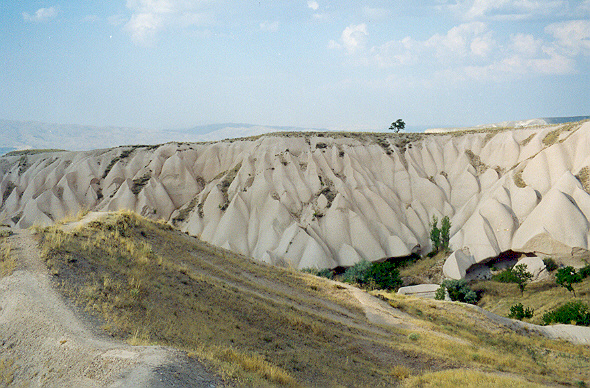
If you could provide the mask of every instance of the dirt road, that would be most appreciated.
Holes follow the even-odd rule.
[[[157,346],[131,346],[96,332],[53,288],[45,266],[40,260],[36,242],[29,230],[19,230],[5,241],[12,246],[12,253],[17,260],[17,268],[11,275],[0,279],[0,386],[63,387],[213,387],[225,385],[221,377],[209,371],[203,364],[179,351]]]

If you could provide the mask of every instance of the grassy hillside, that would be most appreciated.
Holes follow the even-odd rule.
[[[216,366],[228,377],[237,379],[239,385],[340,386],[387,386],[404,385],[410,387],[473,385],[486,386],[535,386],[554,383],[575,384],[586,378],[590,369],[590,350],[586,347],[513,333],[490,323],[486,318],[459,304],[418,299],[390,293],[377,293],[393,306],[409,314],[404,326],[379,325],[368,322],[361,305],[348,288],[335,282],[292,270],[268,266],[197,240],[170,228],[167,224],[149,221],[129,212],[118,212],[73,228],[64,224],[38,229],[43,255],[50,270],[63,291],[99,320],[103,328],[113,335],[135,344],[162,344],[177,347]]]

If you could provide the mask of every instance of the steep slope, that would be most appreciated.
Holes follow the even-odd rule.
[[[375,260],[389,256],[402,256],[416,250],[428,251],[430,247],[428,232],[432,216],[452,218],[451,248],[462,252],[465,263],[476,263],[510,250],[565,255],[588,249],[590,209],[590,121],[514,130],[484,130],[445,134],[291,133],[209,143],[170,143],[159,146],[139,146],[93,151],[0,157],[0,218],[19,227],[27,227],[34,223],[49,223],[81,208],[97,210],[131,209],[149,217],[166,219],[183,230],[213,244],[271,263],[298,267],[332,267],[352,264],[362,259]]]
[[[490,315],[462,304],[408,297],[381,291],[376,298],[354,287],[297,271],[263,264],[188,236],[163,223],[151,222],[130,212],[92,214],[81,223],[38,228],[44,259],[61,290],[106,323],[103,328],[118,338],[176,347],[221,366],[224,374],[238,378],[237,386],[376,387],[402,386],[402,380],[412,375],[419,379],[408,386],[421,386],[420,380],[449,369],[483,381],[491,379],[486,386],[538,387],[542,384],[573,384],[586,379],[590,356],[588,347],[537,336],[538,328]],[[463,386],[464,377],[456,385]]]

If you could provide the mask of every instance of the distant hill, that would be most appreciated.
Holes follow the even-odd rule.
[[[484,124],[471,127],[460,127],[438,128],[433,128],[425,130],[428,133],[434,133],[467,130],[474,130],[488,128],[524,128],[537,126],[561,124],[571,122],[576,122],[590,119],[590,116],[572,116],[570,117],[552,117],[513,121],[506,121],[490,124]]]
[[[52,149],[56,148],[77,151],[108,148],[124,145],[146,145],[161,144],[172,141],[189,142],[216,141],[231,138],[253,136],[271,132],[312,130],[319,131],[325,131],[325,129],[316,129],[295,127],[265,126],[236,123],[227,123],[198,126],[186,129],[167,129],[159,130],[125,127],[103,127],[69,124],[55,124],[31,121],[0,120],[0,134],[5,134],[0,139],[0,155],[16,150],[31,149]]]

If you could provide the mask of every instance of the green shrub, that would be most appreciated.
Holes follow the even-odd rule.
[[[367,275],[368,279],[373,280],[376,286],[380,289],[385,289],[390,290],[401,287],[402,283],[399,272],[395,263],[387,261],[379,263],[373,263],[368,270]]]
[[[590,264],[589,264],[584,267],[580,269],[579,269],[578,273],[583,279],[590,276]]]
[[[313,275],[330,279],[333,279],[333,273],[331,269],[327,268],[322,269],[312,268],[304,268],[300,271],[304,272],[309,273]]]
[[[477,300],[477,296],[475,292],[471,290],[467,283],[465,279],[459,280],[446,280],[442,282],[441,287],[443,289],[442,294],[444,300],[444,289],[446,289],[448,293],[451,300],[474,304]],[[439,292],[437,289],[437,295]]]
[[[510,314],[507,316],[510,318],[521,320],[524,318],[532,318],[534,313],[534,310],[530,308],[526,308],[521,304],[523,303],[519,303],[510,307]]]
[[[547,271],[551,272],[555,271],[558,267],[557,263],[551,258],[546,258],[544,259],[543,260],[543,264],[544,263],[547,270]]]
[[[403,284],[397,268],[398,264],[388,261],[377,263],[371,263],[365,260],[362,260],[346,270],[342,276],[342,281],[359,285],[371,289],[387,289],[389,290],[397,288]]]
[[[492,276],[492,280],[497,282],[510,283],[515,283],[517,282],[517,278],[513,271],[512,272],[512,268],[508,268]]]
[[[435,293],[435,299],[438,300],[445,300],[446,298],[446,289],[445,287],[441,285],[437,290]]]
[[[368,278],[367,273],[371,266],[371,263],[365,260],[362,260],[346,270],[342,276],[342,281],[349,283],[355,283],[360,285],[364,285],[368,282]]]
[[[578,273],[576,271],[572,266],[568,266],[559,269],[555,275],[556,279],[556,283],[560,285],[565,288],[576,296],[575,291],[573,287],[573,284],[581,282],[582,276]]]
[[[568,303],[550,312],[544,314],[542,318],[543,324],[547,325],[553,323],[574,324],[584,326],[590,326],[590,312],[588,306],[581,301],[577,300]]]

